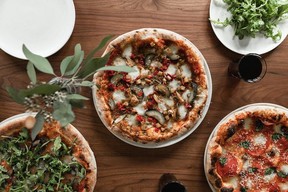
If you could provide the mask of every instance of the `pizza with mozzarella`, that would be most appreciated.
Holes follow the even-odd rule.
[[[155,142],[160,142],[184,133],[191,129],[205,115],[203,112],[205,105],[209,105],[208,91],[209,87],[207,78],[210,74],[209,70],[205,69],[204,64],[203,57],[189,41],[181,36],[173,32],[161,29],[141,29],[123,35],[112,41],[105,52],[110,52],[110,58],[107,65],[118,66],[130,66],[136,71],[128,73],[110,71],[105,71],[97,72],[94,76],[94,80],[96,87],[94,94],[96,102],[96,108],[101,119],[106,126],[113,131],[119,132],[127,138],[140,143]]]
[[[263,192],[288,192],[288,110],[282,107],[268,104],[266,105],[256,105],[245,107],[232,114],[227,116],[224,120],[219,123],[207,144],[206,149],[205,172],[208,179],[214,191],[227,192]]]
[[[31,140],[29,128],[33,119],[29,114],[21,114],[5,121],[0,124],[0,191],[8,192],[11,191],[31,191],[46,192],[50,191],[93,192],[96,182],[96,163],[95,158],[87,142],[76,128],[69,124],[64,130],[58,122],[45,123],[43,128],[34,141]]]

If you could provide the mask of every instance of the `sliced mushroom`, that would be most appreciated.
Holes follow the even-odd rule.
[[[142,99],[144,95],[144,93],[142,89],[140,87],[136,86],[132,86],[131,89],[131,91],[135,94],[138,99]]]
[[[117,74],[113,76],[110,81],[113,85],[117,85],[119,82],[119,81],[123,79],[123,74]]]
[[[150,117],[154,117],[152,118],[156,119],[162,126],[165,122],[165,118],[164,118],[163,114],[156,110],[149,110],[145,112],[146,115]]]
[[[159,84],[155,86],[155,90],[159,93],[166,97],[169,97],[170,95],[170,91],[168,87],[162,84]]]
[[[191,94],[191,98],[192,96],[191,101],[192,102],[197,95],[198,91],[198,85],[194,82],[192,82],[193,94]]]
[[[151,65],[152,62],[155,56],[154,54],[148,54],[145,58],[145,65],[147,66]]]
[[[113,99],[109,99],[108,104],[111,110],[114,110],[116,105],[115,104],[114,100]]]

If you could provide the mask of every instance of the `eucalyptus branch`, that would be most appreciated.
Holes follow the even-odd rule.
[[[30,83],[27,88],[18,90],[12,87],[7,87],[7,90],[12,99],[25,106],[27,112],[36,112],[35,122],[31,132],[31,137],[34,141],[35,138],[42,129],[44,122],[56,120],[59,121],[63,128],[64,127],[75,120],[75,115],[72,109],[74,107],[83,107],[84,103],[83,102],[89,98],[80,95],[81,87],[93,87],[93,82],[85,80],[98,71],[111,70],[125,72],[127,73],[136,71],[134,69],[127,66],[105,66],[109,59],[110,55],[109,53],[101,57],[94,57],[95,53],[103,48],[111,38],[113,36],[106,36],[96,48],[91,51],[84,60],[84,52],[81,48],[81,44],[77,44],[74,49],[74,54],[63,59],[60,65],[61,76],[57,76],[54,72],[53,67],[47,59],[31,52],[24,44],[23,47],[23,52],[28,60],[27,68],[27,74],[30,80]],[[51,75],[51,79],[47,82],[39,82],[37,79],[37,75],[36,70],[46,74]]]

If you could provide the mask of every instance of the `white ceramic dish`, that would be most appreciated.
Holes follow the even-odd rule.
[[[286,37],[288,33],[288,20],[281,22],[278,26],[282,33],[282,36],[280,40],[276,42],[269,38],[265,38],[264,35],[257,35],[255,38],[247,37],[241,40],[236,36],[234,34],[234,29],[230,25],[226,27],[218,26],[211,22],[212,28],[215,34],[222,44],[229,49],[237,53],[242,54],[255,53],[259,54],[263,54],[268,52],[274,49],[282,43]],[[224,21],[226,18],[230,18],[232,14],[227,11],[227,5],[221,0],[211,0],[210,5],[210,18],[214,20],[220,19],[220,21]]]
[[[158,33],[162,33],[169,36],[175,37],[178,39],[183,40],[186,44],[188,46],[194,51],[201,60],[204,67],[205,72],[207,76],[208,96],[205,107],[202,111],[202,114],[199,120],[195,124],[195,125],[182,135],[172,137],[172,138],[166,141],[158,142],[157,143],[153,142],[146,143],[144,144],[140,142],[136,142],[128,138],[124,137],[120,132],[112,131],[102,118],[103,114],[99,109],[96,94],[97,88],[95,85],[93,88],[93,98],[95,107],[99,117],[108,130],[121,140],[131,145],[143,148],[159,148],[169,146],[174,144],[182,140],[187,137],[196,130],[196,129],[204,119],[210,105],[212,94],[212,81],[210,71],[207,63],[205,59],[201,53],[196,46],[184,37],[174,32],[168,30],[162,29],[156,29]],[[144,28],[129,32],[119,36],[108,45],[106,50],[103,55],[112,47],[112,45],[122,41],[122,40],[133,36],[136,31],[145,31],[145,38],[143,36],[143,39],[147,38],[152,37],[157,37],[157,35],[155,36],[155,28]]]
[[[260,109],[275,109],[283,111],[285,114],[286,112],[286,116],[288,116],[288,109],[282,106],[270,103],[257,103],[253,104],[250,104],[239,108],[231,112],[222,119],[216,126],[211,133],[206,145],[204,155],[204,170],[207,181],[212,191],[215,192],[214,188],[213,187],[209,181],[207,176],[208,172],[207,167],[207,163],[209,163],[209,158],[208,149],[210,141],[211,141],[217,132],[221,125],[230,119],[234,117],[235,117],[236,114],[240,112],[241,113],[244,109],[244,111],[248,111],[255,110],[255,108]]]
[[[68,40],[72,33],[75,22],[75,9],[73,0],[0,0],[0,49],[13,56],[22,59],[26,59],[22,51],[22,45],[24,44],[33,52],[44,57],[47,57],[53,54],[63,47],[63,46]]]

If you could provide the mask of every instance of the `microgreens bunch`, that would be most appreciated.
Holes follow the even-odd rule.
[[[134,70],[127,66],[105,66],[108,61],[110,54],[108,53],[101,57],[94,57],[95,53],[103,48],[112,36],[106,36],[96,48],[89,53],[84,60],[84,52],[81,48],[80,44],[75,45],[74,54],[63,59],[60,65],[61,76],[56,75],[49,61],[44,57],[34,54],[23,44],[23,52],[28,60],[27,69],[27,73],[30,80],[31,81],[27,88],[18,90],[12,87],[6,87],[9,94],[16,102],[25,106],[27,112],[36,112],[36,122],[31,133],[32,140],[34,140],[37,135],[41,130],[45,121],[58,120],[63,127],[65,127],[75,119],[75,115],[72,109],[74,107],[84,107],[84,101],[89,99],[80,94],[81,87],[93,87],[93,82],[86,80],[97,71],[109,70],[127,72],[133,72]],[[53,77],[47,82],[41,82],[37,80],[36,69],[41,72],[51,75]]]
[[[280,22],[288,18],[288,0],[223,0],[228,6],[227,10],[232,14],[231,18],[227,18],[223,21],[217,20],[216,21],[214,17],[209,19],[215,24],[219,24],[225,27],[229,25],[233,27],[235,31],[235,35],[242,39],[245,37],[251,37],[255,38],[256,34],[262,33],[266,38],[271,38],[275,41],[279,41],[283,33],[276,27]]]

